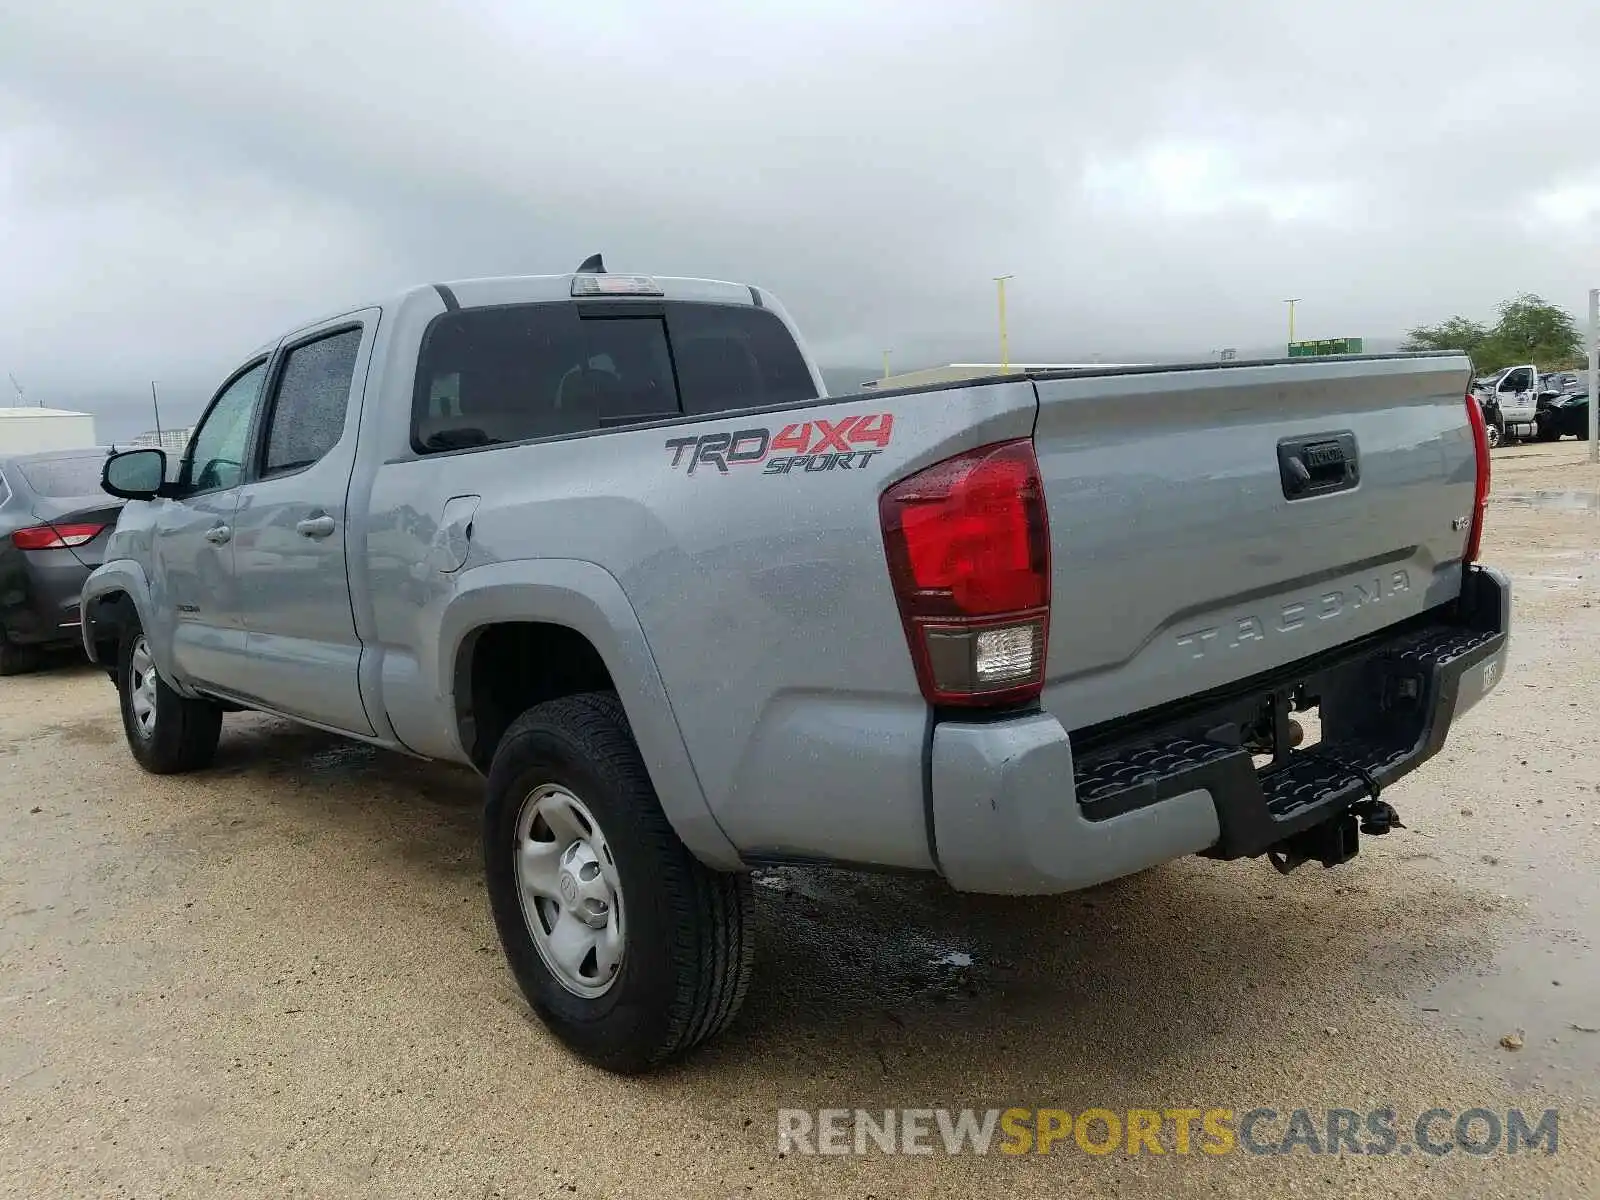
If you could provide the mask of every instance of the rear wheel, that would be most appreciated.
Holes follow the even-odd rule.
[[[126,738],[133,756],[145,770],[157,774],[185,773],[208,766],[216,753],[223,711],[213,702],[182,697],[160,678],[145,634],[136,621],[125,626],[119,649],[117,683]]]
[[[638,1073],[681,1053],[715,1034],[735,1017],[748,987],[754,950],[750,877],[714,871],[700,863],[679,840],[660,806],[619,702],[612,693],[587,693],[550,701],[527,711],[505,732],[490,769],[484,831],[485,866],[493,914],[511,970],[539,1018],[567,1045],[590,1063],[618,1073]]]

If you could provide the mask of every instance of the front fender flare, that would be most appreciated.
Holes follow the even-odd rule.
[[[99,662],[97,650],[97,602],[108,595],[119,592],[125,594],[133,605],[142,627],[148,630],[151,624],[148,618],[151,603],[148,579],[142,566],[136,561],[129,559],[118,559],[106,562],[94,569],[86,579],[80,594],[81,635],[86,655],[92,663],[107,667],[115,665]],[[169,678],[171,665],[170,646],[157,644],[159,638],[150,638],[152,655],[162,675]]]
[[[587,638],[598,652],[612,678],[664,812],[683,842],[701,861],[714,868],[732,870],[742,866],[737,851],[713,816],[692,762],[664,682],[637,615],[616,578],[596,563],[573,559],[500,561],[461,572],[455,592],[440,616],[435,677],[454,717],[464,664],[462,651],[476,630],[501,622],[538,622],[564,626]],[[460,746],[464,762],[470,759],[469,747]]]

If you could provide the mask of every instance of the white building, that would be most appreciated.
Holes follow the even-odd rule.
[[[144,431],[129,441],[128,447],[149,447],[163,449],[170,455],[180,454],[186,449],[194,428],[193,426],[164,429],[158,433],[154,430]]]
[[[0,454],[23,454],[44,451],[90,448],[97,445],[94,418],[91,414],[37,407],[0,407]]]

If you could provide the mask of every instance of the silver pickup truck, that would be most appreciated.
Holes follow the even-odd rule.
[[[493,914],[512,970],[537,1014],[582,1057],[615,1071],[644,1071],[725,1027],[743,1000],[752,965],[751,869],[771,864],[827,864],[937,874],[959,891],[1032,895],[1078,889],[1188,855],[1339,864],[1394,823],[1390,786],[1439,750],[1452,721],[1498,683],[1508,642],[1508,580],[1476,561],[1489,480],[1485,426],[1459,353],[1013,374],[924,389],[829,397],[781,304],[760,287],[608,273],[593,259],[575,274],[424,286],[298,329],[252,354],[221,386],[173,471],[157,449],[130,450],[107,461],[104,488],[129,502],[82,599],[84,647],[116,681],[131,753],[150,772],[193,771],[212,759],[224,713],[257,709],[422,758],[459,761],[487,776],[483,850]]]

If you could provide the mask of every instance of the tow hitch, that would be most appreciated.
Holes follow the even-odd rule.
[[[1404,827],[1392,805],[1377,798],[1371,798],[1355,805],[1338,816],[1297,834],[1267,851],[1267,856],[1276,870],[1286,875],[1310,860],[1316,860],[1326,867],[1333,867],[1349,861],[1359,853],[1359,835],[1384,836],[1394,829]]]

